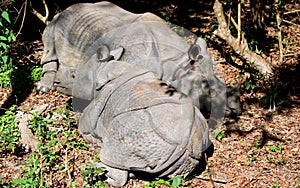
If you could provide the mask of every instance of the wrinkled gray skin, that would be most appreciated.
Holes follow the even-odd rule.
[[[208,109],[215,118],[222,118],[224,114],[241,113],[239,99],[235,100],[234,96],[228,96],[234,98],[229,101],[235,101],[226,105],[226,94],[226,86],[214,74],[212,68],[211,60],[207,53],[207,49],[206,42],[200,38],[196,40],[195,44],[191,46],[184,41],[174,32],[169,27],[162,19],[150,13],[138,14],[134,14],[124,10],[114,4],[107,2],[101,2],[94,4],[83,3],[74,5],[57,15],[46,28],[43,34],[43,42],[45,46],[42,60],[43,68],[43,77],[38,87],[41,91],[48,92],[54,83],[57,90],[69,95],[73,94],[74,97],[89,101],[93,99],[93,92],[87,88],[80,93],[72,93],[77,68],[81,65],[86,63],[91,56],[96,53],[99,46],[106,45],[112,50],[123,47],[124,51],[120,60],[134,64],[144,66],[156,73],[157,77],[161,79],[166,83],[174,87],[179,91],[191,97],[194,104],[201,110]]]
[[[208,127],[205,119],[197,108],[193,104],[190,98],[168,86],[158,79],[156,74],[150,70],[143,67],[120,61],[113,60],[102,62],[97,61],[97,55],[93,55],[87,64],[94,68],[91,69],[86,66],[79,71],[85,74],[93,75],[91,82],[78,82],[79,88],[92,83],[92,87],[96,89],[93,99],[85,109],[79,123],[79,130],[83,137],[90,142],[101,145],[100,155],[102,161],[93,165],[100,167],[104,167],[107,171],[106,175],[108,183],[114,186],[123,186],[127,181],[129,172],[141,172],[154,173],[160,177],[166,176],[170,177],[183,176],[192,172],[199,163],[203,151],[207,149],[210,143],[208,132]]]
[[[224,117],[226,102],[226,87],[213,73],[211,59],[207,54],[205,41],[199,37],[193,45],[187,44],[158,17],[150,13],[140,14],[132,14],[106,1],[94,4],[78,4],[70,7],[56,16],[46,28],[43,34],[44,52],[42,60],[43,66],[43,78],[39,86],[40,91],[48,92],[54,84],[58,91],[69,95],[73,95],[73,99],[87,101],[79,124],[79,131],[89,141],[101,144],[101,163],[96,165],[106,167],[109,184],[120,186],[127,182],[128,171],[142,171],[170,177],[180,175],[191,172],[198,164],[202,153],[210,143],[208,137],[208,126],[199,109],[210,108],[213,116],[217,118]],[[167,86],[173,86],[176,90]]]

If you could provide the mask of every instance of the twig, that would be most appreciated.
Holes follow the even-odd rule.
[[[296,24],[290,21],[286,20],[283,19],[282,21],[289,24],[293,25],[298,26],[298,24]]]
[[[19,36],[24,25],[26,14],[27,10],[27,6],[28,0],[27,0],[23,3],[22,8],[24,5],[24,13],[22,19],[21,25],[18,32],[17,31],[16,38]]]
[[[295,56],[300,55],[300,53],[295,53],[293,54],[287,54],[283,55],[284,57]]]
[[[225,13],[228,17],[228,18],[233,24],[238,32],[238,37],[237,39],[240,44],[241,38],[241,3],[239,0],[238,9],[238,23],[236,23],[236,22],[232,16],[231,15],[231,10],[230,13]],[[228,20],[228,29],[230,24],[230,23]]]
[[[45,16],[44,16],[37,11],[32,7],[32,3],[30,1],[30,6],[32,10],[32,13],[38,17],[44,24],[48,25],[49,23],[48,19],[49,15],[49,10],[47,5],[46,0],[42,0],[45,10]]]
[[[239,0],[238,3],[238,34],[237,39],[240,44],[241,38],[241,0]]]
[[[276,12],[276,17],[278,32],[278,38],[279,48],[280,58],[279,60],[281,64],[283,61],[283,50],[282,37],[282,33],[281,22],[280,13],[278,9],[278,5],[279,1],[278,3],[279,0],[276,0],[275,6]]]
[[[220,183],[225,184],[229,181],[223,179],[213,178],[207,177],[200,175],[195,177],[198,178],[202,180],[209,181],[211,181],[212,178],[212,182],[213,181],[217,183]]]
[[[41,180],[40,183],[39,187],[43,187],[43,185],[45,178],[43,176],[44,172],[43,174],[43,155],[40,151],[39,153],[39,157],[40,161],[39,166],[40,172],[39,170],[40,180]]]
[[[231,17],[231,15],[229,15],[228,13],[225,15],[230,16],[231,23],[232,22],[236,29],[237,30],[239,30],[239,26],[238,25],[234,19],[235,18]]]
[[[251,120],[252,118],[247,117],[243,116],[238,116],[238,118],[245,120]]]
[[[44,112],[46,111],[49,106],[49,104],[43,104],[39,106],[38,107],[36,110],[31,110],[30,113],[34,114],[36,111],[38,115],[40,115]]]
[[[211,183],[213,188],[215,188],[214,182],[212,176],[211,171],[210,173],[209,167],[208,158],[206,153],[204,153],[206,163],[208,166],[208,171],[209,179]]]
[[[228,26],[227,29],[231,28],[230,27],[230,21],[232,17],[231,16],[231,10],[230,8],[229,13],[226,13],[227,17],[228,17],[228,21],[227,22]],[[233,20],[234,20],[234,19],[233,18]]]
[[[68,162],[68,148],[64,149],[65,151],[65,162],[64,160],[66,170],[67,170],[68,177],[70,182],[72,181],[72,177],[69,169]]]
[[[9,110],[9,109],[1,107],[0,106],[0,110],[5,110],[5,111]]]
[[[217,61],[213,61],[217,64],[224,63],[228,62],[225,60],[221,60]]]
[[[300,12],[300,10],[293,10],[288,12],[282,13],[285,15],[289,14],[294,13]]]

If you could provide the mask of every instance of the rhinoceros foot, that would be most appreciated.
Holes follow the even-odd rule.
[[[54,80],[56,73],[54,72],[45,72],[41,80],[37,86],[37,89],[45,93],[48,93],[52,87],[53,86]]]
[[[117,168],[113,168],[104,164],[100,162],[96,163],[92,163],[93,166],[97,168],[104,168],[105,172],[106,170],[105,176],[108,178],[104,181],[111,185],[116,187],[120,187],[126,184],[128,177],[128,171],[119,169]]]
[[[44,93],[48,93],[50,90],[50,88],[46,86],[44,86],[40,84],[38,84],[37,87],[38,90],[43,92]]]

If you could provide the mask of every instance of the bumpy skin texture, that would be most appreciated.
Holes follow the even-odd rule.
[[[125,49],[120,60],[134,64],[144,66],[156,73],[157,77],[192,98],[194,104],[200,109],[206,108],[205,104],[210,104],[219,108],[212,108],[212,114],[217,117],[223,117],[226,105],[226,86],[213,73],[211,60],[207,53],[206,41],[198,37],[192,51],[190,45],[185,42],[174,32],[169,27],[162,19],[150,13],[138,14],[134,14],[124,10],[114,4],[107,2],[94,3],[96,4],[83,3],[74,5],[57,15],[46,28],[43,34],[43,41],[45,45],[44,54],[42,60],[42,64],[44,64],[44,78],[38,88],[45,91],[51,89],[54,79],[57,90],[69,95],[72,95],[73,83],[76,78],[76,71],[78,67],[86,63],[91,56],[96,53],[99,46],[106,45],[112,50],[121,47]],[[194,51],[201,56],[194,57]],[[58,63],[58,71],[54,71]]]
[[[206,42],[202,39],[198,39],[194,45],[189,45],[168,27],[164,21],[152,14],[133,14],[107,2],[92,4],[78,4],[70,7],[55,17],[51,23],[47,26],[43,34],[43,41],[45,45],[44,54],[42,60],[45,78],[55,75],[53,79],[56,84],[57,90],[81,100],[87,100],[87,107],[83,107],[83,114],[79,123],[79,131],[87,140],[101,144],[101,162],[98,166],[104,166],[108,171],[108,182],[115,186],[120,186],[127,182],[128,171],[142,171],[170,177],[190,173],[198,164],[203,151],[209,147],[208,128],[206,121],[200,112],[202,100],[206,100],[208,95],[212,105],[216,105],[220,108],[213,108],[212,113],[221,117],[224,113],[226,92],[225,85],[213,74],[211,60],[206,51]],[[45,91],[53,85],[50,80],[42,79],[40,88]],[[120,54],[118,49],[123,49]]]
[[[94,69],[89,73],[95,75],[96,79],[94,81],[96,90],[94,98],[84,111],[79,124],[79,131],[85,138],[91,142],[101,143],[101,163],[96,166],[104,166],[108,171],[107,175],[109,184],[116,186],[121,186],[127,182],[128,172],[142,171],[168,177],[181,176],[192,172],[199,163],[203,151],[207,149],[210,143],[208,135],[208,127],[205,119],[199,111],[193,104],[189,97],[170,88],[159,80],[153,72],[140,66],[118,61],[112,61],[100,63],[91,58],[88,63],[93,64]]]

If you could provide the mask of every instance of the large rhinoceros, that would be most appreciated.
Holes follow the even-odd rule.
[[[74,83],[77,79],[76,72],[80,66],[84,66],[92,55],[95,54],[99,46],[104,45],[108,46],[110,50],[116,49],[121,47],[124,49],[120,60],[134,64],[144,66],[156,73],[157,77],[169,85],[173,86],[179,91],[191,97],[194,104],[200,109],[209,109],[214,117],[223,117],[226,107],[226,112],[232,113],[238,113],[241,111],[239,101],[232,94],[228,97],[232,97],[226,105],[226,87],[224,83],[214,75],[210,58],[207,53],[206,42],[201,38],[196,38],[195,43],[191,45],[186,42],[170,28],[166,22],[153,14],[149,13],[139,14],[134,14],[123,9],[109,2],[101,2],[93,4],[89,3],[84,3],[73,5],[54,17],[43,33],[44,50],[44,54],[42,58],[43,70],[43,77],[38,88],[43,91],[48,91],[54,83],[58,91],[71,95]],[[73,96],[90,101],[93,99],[93,91],[86,88],[80,93],[73,94]]]
[[[100,167],[105,167],[106,171],[107,182],[114,186],[123,186],[127,181],[129,172],[137,173],[142,172],[153,174],[159,177],[165,177],[183,176],[190,173],[199,165],[205,165],[199,163],[202,153],[208,148],[211,143],[208,135],[208,127],[206,121],[198,109],[193,104],[190,98],[170,87],[157,78],[157,75],[150,70],[144,67],[114,60],[111,58],[104,61],[99,61],[96,53],[88,61],[88,65],[94,68],[83,67],[81,71],[94,76],[93,84],[96,89],[93,99],[85,109],[79,123],[79,132],[90,142],[101,145],[100,156],[101,162],[93,165]],[[79,86],[75,90],[85,86],[86,82],[78,82]]]

